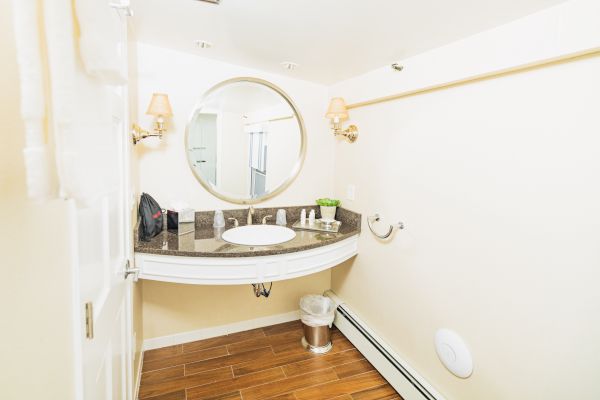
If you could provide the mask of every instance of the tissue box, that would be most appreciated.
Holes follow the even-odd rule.
[[[185,208],[187,209],[178,210],[179,220],[179,222],[195,222],[195,214],[194,210],[190,208]]]
[[[179,235],[190,233],[195,231],[195,213],[193,209],[184,209],[179,211],[167,210],[167,228],[169,232],[176,233]]]

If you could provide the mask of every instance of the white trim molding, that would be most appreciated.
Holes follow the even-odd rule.
[[[333,267],[354,256],[358,253],[358,234],[342,241],[312,249],[301,251],[276,255],[253,257],[193,257],[162,255],[143,253],[135,253],[135,265],[140,270],[139,278],[144,279],[177,283],[208,285],[223,285],[246,284],[277,281],[295,278],[319,272]]]
[[[196,341],[249,330],[297,320],[299,319],[299,310],[286,313],[273,315],[255,319],[237,322],[230,324],[212,327],[165,336],[155,338],[145,339],[143,345],[144,351],[180,344]]]

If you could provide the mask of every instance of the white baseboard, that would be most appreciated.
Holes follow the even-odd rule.
[[[295,311],[250,320],[242,321],[230,324],[205,328],[197,330],[148,339],[144,339],[143,350],[149,350],[206,339],[247,330],[264,327],[281,323],[293,321],[299,319],[299,311]]]
[[[334,324],[396,390],[405,400],[445,400],[442,395],[402,357],[387,344],[356,315],[333,291],[329,290],[323,294],[332,299],[336,306],[336,313]]]

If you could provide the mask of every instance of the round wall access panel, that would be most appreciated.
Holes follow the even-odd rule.
[[[435,335],[435,346],[438,357],[445,367],[452,373],[458,377],[463,378],[467,378],[472,374],[473,368],[473,363],[470,351],[461,337],[454,331],[447,329],[439,329]]]

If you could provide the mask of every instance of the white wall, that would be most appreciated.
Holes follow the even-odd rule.
[[[250,184],[250,170],[248,162],[249,144],[248,135],[244,132],[244,128],[242,116],[238,113],[230,112],[223,112],[218,115],[219,132],[226,133],[219,136],[220,144],[218,150],[217,158],[220,158],[218,164],[220,168],[219,173],[219,189],[228,195],[248,197]]]
[[[250,69],[144,44],[137,44],[137,80],[138,121],[145,127],[151,127],[152,119],[144,113],[153,92],[168,93],[175,117],[168,121],[169,130],[160,142],[157,138],[147,139],[137,146],[139,183],[139,190],[151,194],[164,207],[177,200],[184,201],[197,210],[206,210],[240,208],[240,205],[229,204],[211,195],[197,182],[188,166],[184,143],[185,129],[188,117],[205,92],[219,82],[236,77],[255,77],[267,80],[278,86],[292,98],[298,107],[306,125],[308,141],[307,156],[300,175],[281,195],[259,205],[260,207],[311,204],[319,197],[331,195],[333,188],[333,162],[334,140],[324,116],[328,101],[328,92],[326,87],[312,83]],[[322,292],[330,287],[330,270],[310,276],[274,284],[272,296],[267,299],[256,299],[248,285],[214,288],[199,286],[187,286],[153,282],[143,282],[144,338],[151,338],[297,310],[300,295]],[[232,309],[231,304],[243,304],[244,308]],[[218,300],[219,295],[227,296],[227,301]],[[189,301],[180,301],[182,292]]]
[[[351,120],[361,131],[356,144],[337,143],[335,191],[348,207],[366,215],[379,212],[386,222],[403,221],[407,227],[386,244],[375,239],[365,226],[360,239],[359,255],[354,262],[332,269],[332,288],[381,336],[449,399],[600,399],[600,292],[597,285],[600,280],[600,158],[597,153],[600,146],[600,56],[594,56],[394,101],[351,110]],[[382,69],[332,87],[331,96],[340,95],[356,101],[480,73],[499,67],[483,57],[476,69],[471,61],[499,49],[504,67],[523,63],[523,55],[553,57],[577,48],[600,47],[599,36],[591,36],[589,21],[600,18],[598,2],[576,2],[405,61],[405,66],[427,66],[427,72],[409,68],[398,74]],[[474,356],[475,370],[469,379],[454,378],[439,362],[432,343],[436,329],[451,328],[464,337]],[[356,184],[356,201],[344,199],[348,184]],[[530,32],[533,42],[518,32]],[[555,44],[570,41],[568,49]],[[587,32],[578,42],[576,32]],[[521,50],[509,53],[510,45]]]
[[[218,208],[238,208],[239,206],[226,203],[207,193],[195,179],[187,163],[184,145],[185,129],[189,115],[207,90],[219,82],[236,77],[249,76],[268,80],[283,89],[296,103],[305,121],[308,139],[307,156],[300,175],[288,189],[278,196],[260,205],[280,206],[313,203],[316,198],[331,194],[333,183],[333,153],[334,139],[329,133],[324,114],[328,101],[328,92],[325,86],[295,79],[282,75],[277,75],[211,60],[189,54],[138,43],[138,118],[144,127],[151,127],[152,119],[144,113],[153,92],[164,92],[169,94],[174,113],[172,120],[168,121],[169,130],[161,142],[156,138],[147,139],[138,146],[144,147],[140,152],[140,190],[150,193],[164,207],[174,200],[185,200],[196,210],[210,210]]]
[[[258,110],[248,114],[247,125],[258,123],[266,132],[266,138],[268,146],[267,153],[267,170],[265,186],[267,190],[272,190],[276,188],[288,178],[290,172],[294,167],[297,159],[290,154],[298,154],[301,147],[301,136],[298,134],[299,130],[299,126],[297,118],[293,117],[293,111],[290,105],[281,103],[276,106],[269,107]],[[280,118],[291,117],[293,118],[282,119]]]
[[[267,173],[266,184],[269,189],[277,186],[287,178],[287,171],[292,170],[295,164],[295,160],[284,150],[288,149],[298,151],[300,148],[300,137],[297,135],[290,135],[289,132],[296,132],[298,129],[298,124],[296,119],[286,119],[284,120],[273,121],[268,123],[268,150]]]

